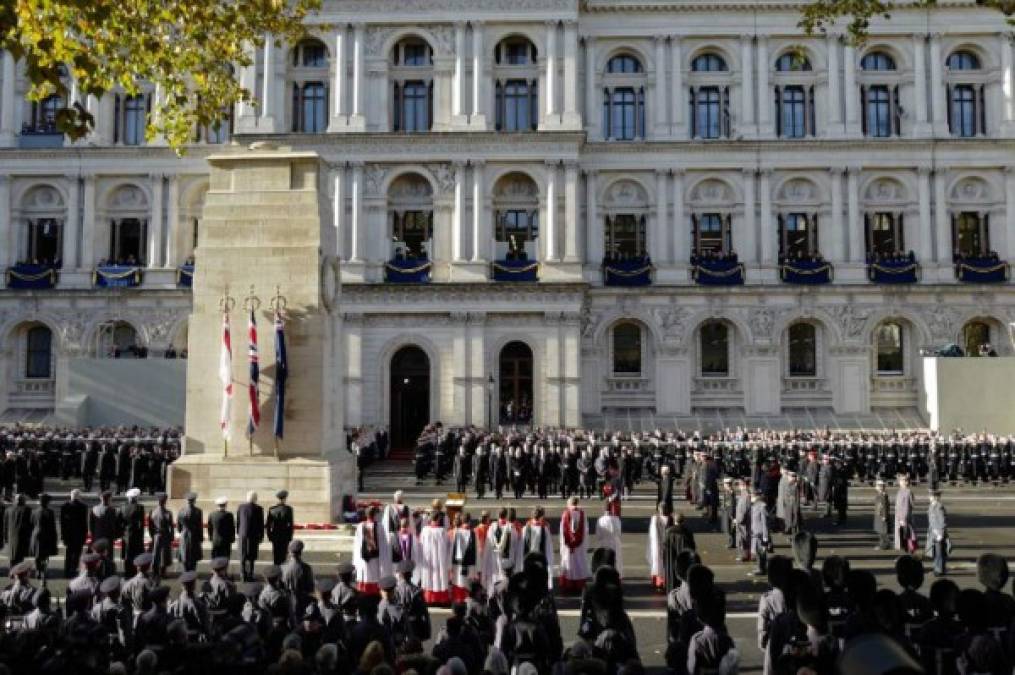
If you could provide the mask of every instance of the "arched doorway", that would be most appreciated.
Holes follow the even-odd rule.
[[[501,423],[516,423],[527,424],[531,422],[533,414],[533,356],[531,348],[523,342],[513,341],[504,346],[499,356],[499,416]]]
[[[420,433],[429,422],[430,384],[430,362],[426,353],[417,346],[406,346],[397,351],[391,360],[390,385],[391,416],[390,423],[392,449],[413,448]]]

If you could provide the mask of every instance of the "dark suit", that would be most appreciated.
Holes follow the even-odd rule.
[[[119,515],[120,521],[120,528],[123,533],[123,545],[120,553],[124,563],[125,576],[129,578],[134,576],[136,570],[133,561],[136,556],[144,552],[144,524],[145,514],[142,505],[136,502],[129,502],[121,508]]]
[[[93,542],[102,539],[106,539],[111,546],[117,537],[118,539],[118,515],[114,507],[100,504],[93,507],[89,512],[88,520],[89,522],[89,530],[91,534]]]
[[[23,504],[9,507],[6,512],[4,525],[7,537],[11,567],[21,562],[29,553],[32,533],[33,529],[31,508]]]
[[[224,510],[219,510],[211,513],[208,519],[208,532],[212,547],[212,558],[222,557],[229,558],[231,553],[231,548],[236,538],[235,520],[233,514]]]
[[[238,507],[236,516],[237,526],[237,532],[240,542],[241,567],[244,579],[249,581],[253,579],[254,569],[254,564],[258,557],[258,548],[264,537],[264,508],[255,503],[245,502]]]
[[[280,503],[271,507],[268,512],[265,527],[267,536],[272,544],[274,565],[281,565],[287,557],[289,543],[293,540],[294,516],[292,507],[285,504]]]
[[[78,500],[65,502],[60,509],[60,530],[61,538],[65,546],[65,558],[64,569],[65,577],[69,579],[76,575],[79,565],[82,548],[86,540],[88,531],[88,506],[83,502]]]

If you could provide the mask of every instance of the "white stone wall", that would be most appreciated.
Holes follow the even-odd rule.
[[[765,415],[808,405],[849,413],[918,405],[920,347],[961,339],[965,323],[983,319],[996,346],[1008,351],[1004,327],[1015,315],[1011,285],[971,286],[956,282],[951,259],[951,216],[970,209],[989,216],[990,245],[1005,261],[1015,259],[1015,103],[1011,33],[1001,14],[968,3],[942,5],[928,13],[901,9],[872,24],[869,44],[854,49],[838,35],[803,37],[794,5],[724,7],[703,3],[614,0],[438,0],[408,4],[394,0],[330,0],[315,21],[328,52],[328,129],[322,134],[291,134],[291,47],[267,42],[239,74],[258,102],[235,110],[237,139],[245,143],[271,135],[289,146],[316,151],[327,164],[324,252],[341,260],[342,307],[331,329],[343,335],[327,365],[348,424],[388,421],[387,379],[390,358],[399,344],[418,343],[432,358],[432,418],[477,423],[486,419],[486,379],[496,373],[499,348],[516,338],[534,350],[537,422],[574,424],[617,406],[679,416],[715,406]],[[177,334],[188,310],[189,294],[176,288],[176,267],[190,255],[207,185],[206,155],[219,147],[196,143],[182,160],[163,147],[113,145],[110,100],[85,102],[99,115],[95,135],[72,146],[28,150],[20,133],[32,109],[23,99],[22,67],[4,54],[0,67],[0,264],[6,267],[23,256],[33,189],[52,189],[50,209],[64,214],[63,267],[57,289],[45,292],[0,290],[0,366],[5,374],[19,372],[18,327],[37,319],[53,327],[57,354],[53,394],[25,398],[14,377],[0,391],[0,406],[49,405],[60,397],[60,353],[87,353],[96,325],[119,317],[136,322],[145,340],[160,349]],[[381,284],[391,241],[388,188],[406,172],[427,180],[433,193],[433,284],[421,290]],[[511,174],[525,175],[537,186],[539,285],[521,288],[489,282],[498,181]],[[495,130],[494,49],[507,36],[525,36],[537,49],[538,132],[518,134]],[[391,48],[406,37],[423,39],[433,51],[434,133],[391,134]],[[644,213],[655,283],[645,290],[603,288],[604,217],[627,209]],[[691,215],[714,211],[731,215],[733,247],[746,267],[746,286],[730,289],[697,287],[690,275]],[[819,250],[836,268],[833,285],[800,289],[778,281],[777,218],[793,209],[819,214]],[[876,286],[866,279],[864,214],[879,209],[904,215],[906,245],[921,263],[920,283],[902,287]],[[99,292],[91,287],[92,267],[107,254],[110,220],[129,213],[149,221],[148,265],[140,291]],[[612,83],[605,65],[617,53],[637,57],[643,70],[625,81],[645,89],[645,139],[626,142],[604,138],[602,89]],[[707,141],[690,139],[689,88],[706,82],[729,88],[730,137]],[[815,87],[814,134],[800,140],[776,137],[774,89],[789,84]],[[899,87],[900,135],[873,139],[862,134],[860,88],[876,81]],[[947,92],[963,80],[984,87],[986,133],[973,139],[949,135]],[[699,326],[709,318],[725,321],[731,329],[730,378],[701,378]],[[643,369],[636,382],[612,376],[611,330],[621,320],[642,327]],[[787,329],[796,320],[815,324],[819,343],[816,378],[788,378]],[[906,365],[900,374],[877,374],[874,335],[883,320],[902,325]],[[898,68],[889,74],[863,72],[860,59],[874,49],[890,53]],[[796,46],[807,56],[811,71],[777,73],[775,59]],[[944,63],[955,50],[968,50],[982,62],[976,73],[950,73]],[[704,75],[690,68],[702,52],[722,55],[729,71]]]

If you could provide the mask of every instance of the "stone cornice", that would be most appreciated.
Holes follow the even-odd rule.
[[[638,11],[647,12],[683,12],[687,13],[724,12],[780,12],[791,11],[798,12],[805,6],[810,4],[811,0],[757,0],[749,2],[740,0],[582,0],[582,11],[588,13],[602,13]],[[954,8],[973,9],[977,6],[973,0],[938,0],[935,5],[939,8]],[[893,11],[926,11],[914,0],[901,0],[893,5]]]

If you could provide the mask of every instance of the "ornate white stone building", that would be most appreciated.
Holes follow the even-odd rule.
[[[890,21],[876,21],[868,44],[853,48],[836,32],[808,38],[797,27],[801,3],[659,0],[326,0],[314,38],[297,45],[266,44],[238,74],[259,104],[238,106],[229,128],[199,130],[184,160],[141,134],[151,95],[84,101],[98,118],[94,135],[82,143],[67,144],[46,125],[57,102],[28,103],[20,65],[4,54],[0,82],[0,262],[10,273],[0,296],[0,411],[53,410],[75,396],[62,373],[73,359],[145,346],[151,358],[185,346],[189,295],[185,263],[194,251],[207,181],[203,158],[229,139],[243,143],[265,139],[318,152],[330,168],[330,200],[342,277],[343,355],[346,424],[392,424],[395,439],[409,437],[427,418],[462,424],[529,416],[538,424],[703,422],[873,420],[889,425],[911,422],[920,392],[919,349],[950,341],[976,350],[984,341],[1009,352],[1005,326],[1015,318],[1015,300],[1005,263],[1015,257],[1015,101],[1011,33],[1002,16],[964,0],[944,0],[933,11],[897,11]],[[16,265],[59,258],[60,270],[50,278],[45,265]],[[95,272],[100,261],[125,264]]]

